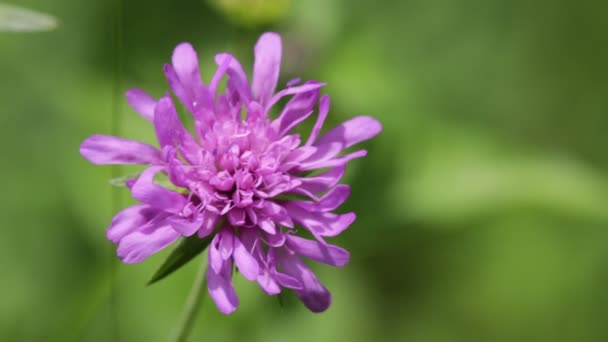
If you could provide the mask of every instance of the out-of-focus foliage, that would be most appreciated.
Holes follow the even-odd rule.
[[[4,31],[7,32],[27,32],[46,31],[54,29],[57,25],[57,20],[53,17],[49,15],[33,11],[23,8],[0,3],[0,32]]]
[[[286,15],[289,9],[292,0],[208,0],[210,4],[216,8],[222,13],[235,22],[235,24],[250,27],[271,24],[278,21]]]
[[[223,316],[207,301],[194,331],[191,341],[557,341],[608,341],[605,318],[608,314],[608,137],[608,62],[606,4],[596,1],[569,2],[565,1],[329,0],[293,0],[284,16],[283,2],[245,2],[233,12],[260,13],[273,19],[243,26],[202,0],[171,1],[124,1],[121,90],[139,86],[160,97],[167,88],[161,69],[177,43],[190,40],[199,51],[204,79],[209,79],[214,69],[213,55],[221,50],[231,51],[250,68],[253,44],[261,31],[271,29],[283,33],[285,48],[283,82],[297,76],[327,81],[332,101],[331,124],[358,114],[372,114],[382,121],[386,130],[368,145],[369,156],[350,165],[347,175],[354,192],[345,209],[358,211],[358,221],[335,242],[352,251],[351,264],[340,270],[311,264],[334,296],[333,305],[325,314],[313,315],[289,295],[283,308],[239,275],[235,284],[242,304],[233,316]],[[119,207],[132,203],[125,190],[110,186],[111,168],[93,167],[77,154],[80,141],[94,133],[110,134],[115,60],[113,21],[117,12],[113,1],[20,0],[18,5],[43,13],[53,13],[63,24],[54,31],[24,35],[0,33],[0,143],[3,148],[0,247],[1,290],[0,341],[164,341],[173,331],[200,259],[151,287],[144,284],[167,256],[168,250],[139,265],[119,265],[104,231],[113,215],[112,190],[121,192]],[[121,134],[153,142],[153,129],[121,100]],[[124,168],[124,175],[139,171]]]

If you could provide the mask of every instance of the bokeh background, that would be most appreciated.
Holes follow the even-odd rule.
[[[331,123],[336,123],[358,114],[372,114],[384,123],[384,133],[367,144],[369,157],[351,163],[346,177],[354,192],[344,209],[358,211],[358,221],[335,242],[352,251],[351,263],[343,270],[312,264],[334,297],[334,304],[325,314],[311,314],[291,296],[283,307],[239,276],[236,281],[241,304],[235,315],[221,316],[209,300],[205,303],[190,341],[608,341],[608,135],[608,66],[606,5],[601,1],[413,0],[287,0],[253,1],[239,0],[123,1],[120,49],[116,50],[117,1],[5,0],[24,7],[54,15],[60,22],[55,31],[32,33],[0,32],[0,145],[2,149],[0,211],[0,341],[165,341],[177,322],[200,260],[193,262],[169,278],[148,288],[145,283],[168,253],[161,253],[138,265],[120,265],[104,232],[116,208],[130,204],[127,192],[110,186],[111,168],[90,166],[77,152],[81,140],[94,133],[110,134],[116,124],[123,135],[153,142],[150,126],[120,100],[120,121],[111,122],[116,93],[138,86],[159,97],[167,88],[161,69],[177,42],[190,41],[198,48],[205,80],[213,73],[213,53],[231,51],[249,68],[252,62],[252,47],[260,32],[273,29],[283,35],[285,48],[282,83],[296,76],[328,81],[325,91],[332,97]],[[117,83],[115,61],[121,61]]]

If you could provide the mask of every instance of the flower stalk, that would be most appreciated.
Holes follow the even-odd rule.
[[[207,271],[206,258],[204,257],[194,281],[180,320],[174,333],[170,341],[175,342],[183,342],[187,341],[202,305],[204,297],[204,292],[207,287],[207,279],[206,275]]]

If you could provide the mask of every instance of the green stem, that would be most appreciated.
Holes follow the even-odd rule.
[[[192,329],[195,320],[202,304],[204,296],[204,292],[207,287],[207,280],[206,273],[207,269],[206,264],[206,258],[203,256],[203,262],[199,270],[192,287],[183,312],[182,317],[178,325],[174,337],[169,341],[180,342],[185,342],[187,339]]]
[[[113,63],[114,73],[114,84],[112,104],[111,127],[112,136],[121,136],[121,115],[122,81],[123,59],[123,0],[115,0],[114,35],[114,59]],[[109,303],[111,334],[113,341],[120,341],[117,304],[118,302],[116,284],[118,268],[118,260],[116,257],[115,247],[109,243],[110,249],[110,274],[109,278],[110,292]],[[120,189],[112,188],[111,198],[112,204],[112,215],[115,215],[122,207]],[[114,165],[111,169],[112,179],[117,178],[122,172],[120,165]]]

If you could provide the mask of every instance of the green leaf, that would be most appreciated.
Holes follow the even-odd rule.
[[[164,278],[183,266],[207,248],[213,238],[213,234],[201,239],[195,233],[195,235],[182,239],[177,247],[172,252],[148,282],[147,285],[151,285]]]

